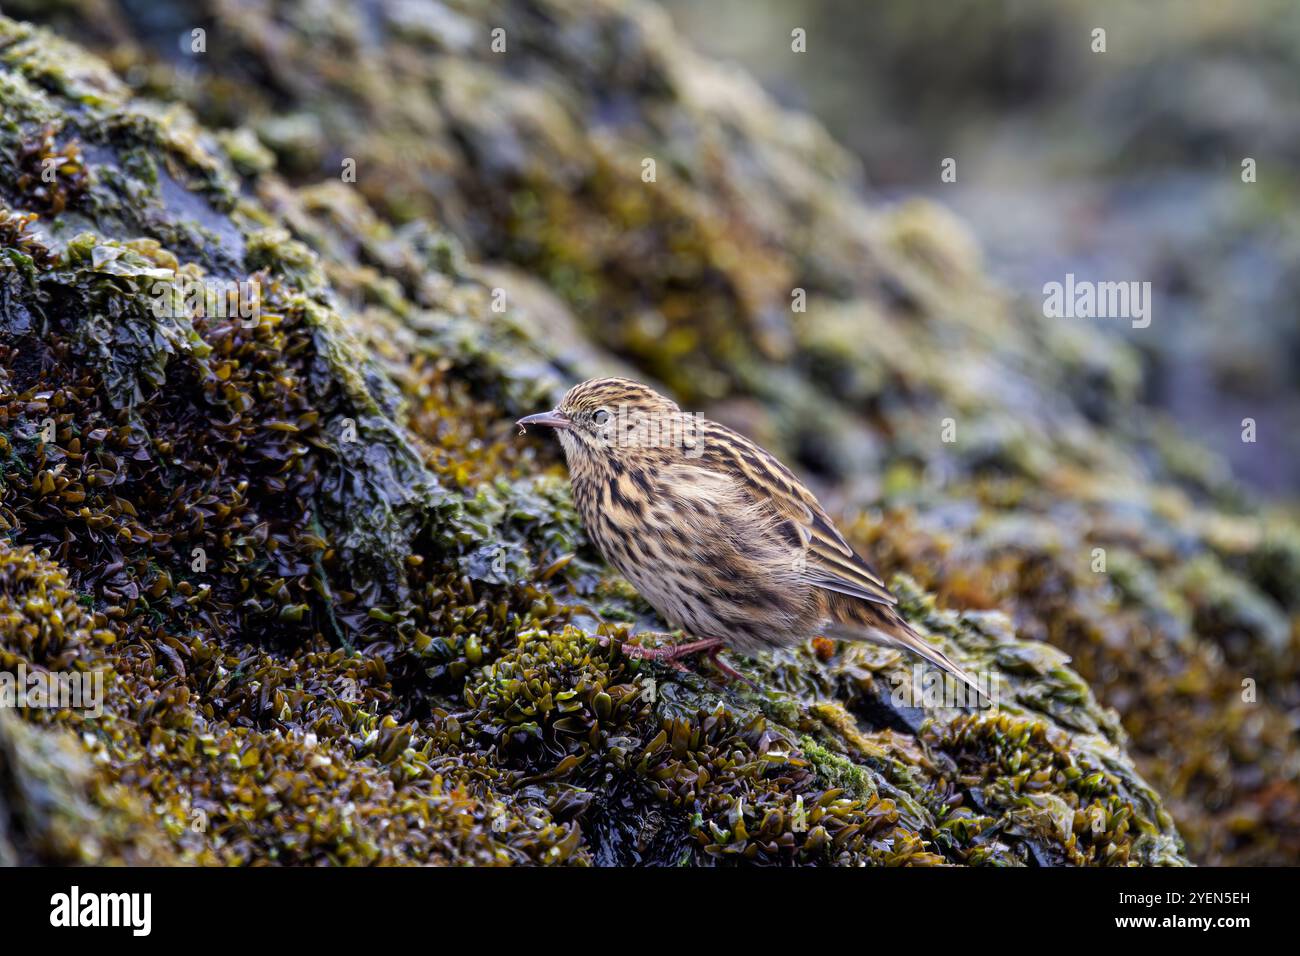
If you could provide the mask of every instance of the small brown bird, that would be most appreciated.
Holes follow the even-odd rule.
[[[671,660],[703,651],[728,676],[740,676],[716,656],[725,645],[747,653],[800,642],[817,635],[872,641],[909,650],[980,692],[975,680],[915,632],[896,610],[897,601],[871,567],[854,552],[810,491],[770,453],[722,425],[682,411],[674,402],[634,380],[610,378],[589,380],[572,387],[555,410],[520,418],[518,426],[545,425],[557,430],[569,467],[574,500],[588,533],[606,559],[625,576],[666,621],[697,639],[668,648],[640,649],[640,656]]]

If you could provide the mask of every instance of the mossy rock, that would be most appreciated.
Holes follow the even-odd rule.
[[[55,577],[91,622],[70,639],[114,675],[105,719],[66,718],[90,753],[84,830],[114,810],[112,787],[132,788],[149,812],[136,816],[169,858],[196,862],[1148,864],[1185,862],[1175,824],[1132,761],[1124,727],[1049,642],[1084,652],[1156,611],[1142,591],[1172,581],[1160,539],[1136,550],[1126,609],[1073,565],[1119,507],[1085,482],[1087,462],[1132,477],[1135,455],[1061,399],[1021,428],[1005,420],[1018,394],[1038,394],[1068,354],[1068,342],[1012,349],[1030,372],[992,400],[926,355],[927,336],[952,333],[993,371],[1003,357],[996,336],[1025,320],[995,308],[955,223],[915,209],[880,224],[845,184],[847,161],[820,132],[779,163],[770,155],[776,111],[754,91],[726,108],[744,115],[732,160],[806,172],[780,188],[819,204],[824,230],[782,249],[779,224],[752,233],[758,255],[679,243],[722,239],[685,175],[646,209],[629,206],[617,163],[645,133],[630,131],[583,174],[604,191],[571,191],[567,216],[553,181],[528,185],[539,209],[468,166],[399,217],[410,183],[363,176],[364,189],[305,181],[325,171],[266,132],[213,134],[184,109],[147,104],[95,58],[41,30],[0,19],[0,199],[0,368],[0,510],[7,550]],[[688,397],[760,398],[778,447],[821,443],[831,470],[870,466],[900,476],[943,450],[920,439],[923,417],[948,402],[986,418],[985,438],[952,464],[957,483],[940,498],[925,478],[896,480],[889,513],[845,521],[858,544],[883,556],[910,619],[967,666],[1001,677],[999,713],[904,707],[895,691],[911,663],[878,648],[810,645],[739,663],[765,689],[758,693],[630,660],[618,650],[629,622],[657,625],[584,542],[555,456],[516,440],[510,422],[553,398],[571,375],[604,366],[612,346],[650,375],[677,367],[636,330],[646,302],[694,341],[711,341],[698,369],[674,372]],[[626,90],[630,103],[674,102],[693,129],[719,131],[727,117],[677,75],[689,57],[660,21],[611,6],[598,23],[624,24],[661,84]],[[528,310],[493,308],[497,276],[474,261],[485,252],[545,281],[595,342],[568,365]],[[869,356],[817,323],[767,326],[778,287],[816,273],[814,308],[872,318],[898,345]],[[178,278],[258,285],[258,318],[155,309],[155,286]],[[589,259],[610,224],[642,237],[649,251],[678,247],[695,271],[662,276],[630,297],[626,265]],[[405,31],[392,43],[439,46],[439,69],[459,79],[435,105],[456,114],[455,90],[502,81],[450,38]],[[1089,408],[1111,409],[1135,388],[1127,357],[1112,356]],[[31,644],[25,604],[0,650],[44,667],[68,650]],[[1221,560],[1259,578],[1252,601],[1289,586],[1258,571],[1263,542]],[[477,189],[523,218],[467,224],[465,198]],[[944,509],[969,500],[979,549],[964,553],[942,532],[965,519]],[[345,97],[343,121],[389,151],[397,142]],[[1063,532],[1028,541],[998,524],[1014,511]],[[1237,600],[1230,588],[1214,596],[1215,617],[1246,628],[1270,617],[1222,610]],[[877,271],[869,282],[847,278],[856,255],[827,246],[849,236]],[[1136,505],[1153,525],[1195,504],[1173,493],[1156,507]],[[530,61],[564,72],[564,43],[529,47]],[[777,257],[774,287],[745,285],[746,269]],[[585,132],[558,126],[555,149],[582,156]],[[308,83],[295,92],[304,115],[327,115]],[[828,403],[818,368],[853,387]],[[34,861],[64,858],[38,844],[11,851]],[[698,327],[681,299],[707,287],[716,298],[697,301]],[[562,168],[539,156],[523,161],[534,178]],[[54,156],[55,183],[25,181]],[[1040,483],[1078,507],[1054,513]],[[1138,681],[1141,663],[1121,656],[1122,675]],[[1092,677],[1113,658],[1083,654]],[[896,438],[872,444],[872,421]],[[715,322],[742,337],[711,338]],[[682,152],[681,171],[705,161]]]

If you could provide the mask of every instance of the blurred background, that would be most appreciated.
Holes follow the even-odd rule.
[[[1151,281],[1155,300],[1152,325],[1136,331],[1123,321],[1076,320],[1103,334],[1127,336],[1145,361],[1144,400],[1165,410],[1232,463],[1234,474],[1264,496],[1286,496],[1300,487],[1300,158],[1300,3],[1267,1],[1165,0],[1138,3],[880,0],[867,4],[846,0],[720,0],[708,3],[666,0],[677,27],[705,52],[741,65],[784,105],[812,112],[862,160],[868,189],[884,199],[923,194],[957,212],[982,243],[989,272],[1039,309],[1043,285],[1073,272],[1078,279]],[[1239,421],[1256,418],[1266,455],[1240,441]],[[808,53],[791,56],[787,40],[795,27],[806,30]],[[948,156],[957,159],[957,182],[940,182],[940,163]],[[1240,165],[1247,156],[1257,161],[1257,182],[1243,184]],[[1106,52],[1092,52],[1092,30],[1106,29]]]

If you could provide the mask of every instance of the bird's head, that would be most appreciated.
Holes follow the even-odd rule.
[[[590,456],[599,460],[613,458],[624,460],[689,457],[701,447],[697,417],[681,411],[677,404],[646,385],[623,378],[589,379],[571,388],[555,409],[521,418],[517,423],[522,429],[532,425],[548,426],[556,430],[571,466],[578,460]]]

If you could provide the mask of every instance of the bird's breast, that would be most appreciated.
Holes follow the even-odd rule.
[[[801,582],[792,550],[768,515],[739,497],[733,486],[706,473],[691,473],[680,481],[613,469],[573,476],[574,499],[590,537],[604,556],[668,622],[695,635],[721,637],[749,650],[805,638],[812,623],[812,589]]]

